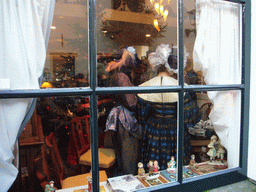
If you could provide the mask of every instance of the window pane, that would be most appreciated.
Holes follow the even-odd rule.
[[[53,87],[57,88],[68,87],[85,87],[89,85],[88,78],[89,73],[88,68],[88,24],[87,1],[83,0],[78,3],[71,3],[68,1],[56,1],[53,20],[47,52],[46,64],[45,65],[43,82],[47,82],[42,87]]]
[[[242,62],[242,32],[241,28],[242,24],[242,6],[241,4],[224,1],[217,1],[211,2],[203,1],[197,2],[191,1],[184,1],[184,42],[187,53],[187,64],[185,68],[185,83],[194,85],[197,84],[217,85],[224,84],[241,84]]]
[[[108,108],[103,107],[104,114],[108,114],[106,122],[105,148],[113,148],[116,153],[116,163],[110,173],[110,177],[132,174],[136,177],[147,187],[170,182],[164,177],[167,167],[171,171],[175,171],[176,164],[170,162],[172,155],[176,162],[177,144],[177,97],[178,93],[155,93],[153,94],[138,94],[137,96],[132,94],[118,94],[109,96],[114,104],[114,106],[108,105]],[[159,173],[163,170],[163,174]],[[171,179],[176,180],[176,178]]]
[[[44,97],[38,98],[37,103],[36,110],[38,118],[37,125],[41,124],[44,139],[45,141],[41,148],[42,159],[46,160],[43,165],[41,161],[36,161],[39,170],[41,166],[47,177],[47,180],[55,182],[55,186],[60,189],[67,187],[72,187],[72,182],[68,183],[62,182],[63,179],[60,174],[66,174],[69,176],[79,175],[80,171],[89,172],[91,168],[80,170],[79,162],[80,156],[90,149],[90,141],[89,118],[89,96],[82,96],[80,97]],[[85,176],[80,182],[87,182]],[[27,130],[28,126],[24,132],[29,132],[31,129]]]
[[[177,1],[163,1],[159,2],[149,1],[132,1],[108,0],[103,2],[98,0],[97,5],[97,46],[98,62],[97,66],[98,76],[98,86],[104,87],[111,86],[137,86],[156,76],[161,65],[166,65],[167,72],[173,73],[174,70],[177,74]],[[128,76],[129,83],[123,84],[113,84],[109,81],[116,71],[120,71]],[[149,54],[156,51],[157,47],[161,45],[165,43],[166,47],[159,48],[156,55],[154,55],[151,62],[149,60]]]
[[[188,97],[192,101],[196,101],[197,109],[193,108],[194,104],[185,99],[184,112],[184,139],[189,138],[192,146],[184,144],[184,153],[188,153],[187,162],[184,162],[184,178],[188,178],[198,176],[225,169],[230,168],[238,167],[239,163],[240,132],[241,112],[241,95],[240,91],[236,91],[215,91],[191,93],[187,93],[184,95],[191,95]],[[198,116],[191,116],[191,111],[198,111]]]

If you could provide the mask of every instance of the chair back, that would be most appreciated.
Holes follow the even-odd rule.
[[[55,185],[56,186],[59,188],[62,188],[62,182],[65,178],[65,170],[62,161],[57,144],[55,136],[53,132],[51,134],[45,137],[45,143],[48,148],[50,152],[51,162],[53,164],[47,166],[50,167],[54,170],[52,170],[55,175],[54,179]]]
[[[89,123],[87,115],[80,117],[76,117],[71,120],[72,135],[74,142],[77,154],[77,160],[79,160],[80,156],[90,149],[90,130]]]

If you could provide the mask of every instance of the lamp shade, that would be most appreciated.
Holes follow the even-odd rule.
[[[41,88],[53,88],[52,84],[49,82],[44,82],[41,86]]]

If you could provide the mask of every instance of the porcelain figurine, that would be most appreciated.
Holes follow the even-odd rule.
[[[90,176],[87,177],[88,185],[88,192],[92,192],[92,177]]]
[[[153,161],[149,161],[148,165],[149,169],[149,176],[152,176],[154,173],[154,168]]]
[[[226,152],[224,147],[220,142],[219,140],[218,142],[217,157],[218,158],[220,158],[222,163],[223,163],[224,156],[225,152]]]
[[[58,189],[54,186],[54,181],[51,181],[49,182],[50,186],[50,192],[54,192]]]
[[[167,168],[168,166],[167,170],[168,172],[173,173],[175,172],[176,168],[176,162],[174,156],[171,156],[171,160],[167,163]]]
[[[45,185],[45,190],[43,191],[47,192],[51,192],[50,185],[48,184]]]
[[[189,166],[191,169],[195,169],[197,166],[197,164],[195,160],[195,155],[193,154],[191,155],[191,159],[189,165]]]
[[[138,165],[138,175],[141,176],[145,176],[145,170],[143,166],[143,163],[139,162]]]
[[[215,159],[217,155],[217,149],[218,145],[217,141],[217,137],[218,136],[214,135],[212,136],[211,136],[210,140],[211,140],[207,147],[210,148],[208,152],[207,153],[207,154],[210,158],[210,162],[215,161]]]
[[[154,165],[154,173],[158,173],[158,172],[160,168],[158,164],[158,161],[155,160],[154,163],[153,167]]]

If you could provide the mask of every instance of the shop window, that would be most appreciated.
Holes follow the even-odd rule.
[[[242,14],[242,4],[225,1],[147,1],[105,0],[95,3],[80,0],[75,3],[68,1],[56,1],[53,23],[47,54],[42,85],[50,83],[40,88],[47,94],[38,94],[37,113],[42,116],[42,125],[44,137],[55,131],[58,146],[63,163],[69,166],[76,166],[76,172],[71,174],[88,173],[92,170],[92,178],[101,183],[102,179],[99,169],[105,170],[110,187],[121,190],[124,186],[134,187],[128,183],[134,183],[140,188],[158,190],[179,185],[188,181],[197,181],[201,178],[214,177],[234,168],[239,168],[240,158],[240,144],[243,107],[242,103],[244,90],[242,79],[243,75],[242,66]],[[70,148],[82,146],[82,144],[75,144],[75,135],[72,129],[71,121],[77,125],[81,120],[86,147],[85,152],[91,150],[92,158],[98,158],[98,162],[88,162],[80,167],[77,154],[72,154]],[[47,114],[52,103],[54,112],[61,111],[64,119]],[[101,165],[101,152],[110,160],[109,167]],[[104,154],[102,149],[113,149],[111,155],[109,150]],[[232,35],[227,34],[227,30],[233,31]],[[123,185],[116,185],[119,181],[123,181]],[[97,189],[97,183],[92,184]]]

